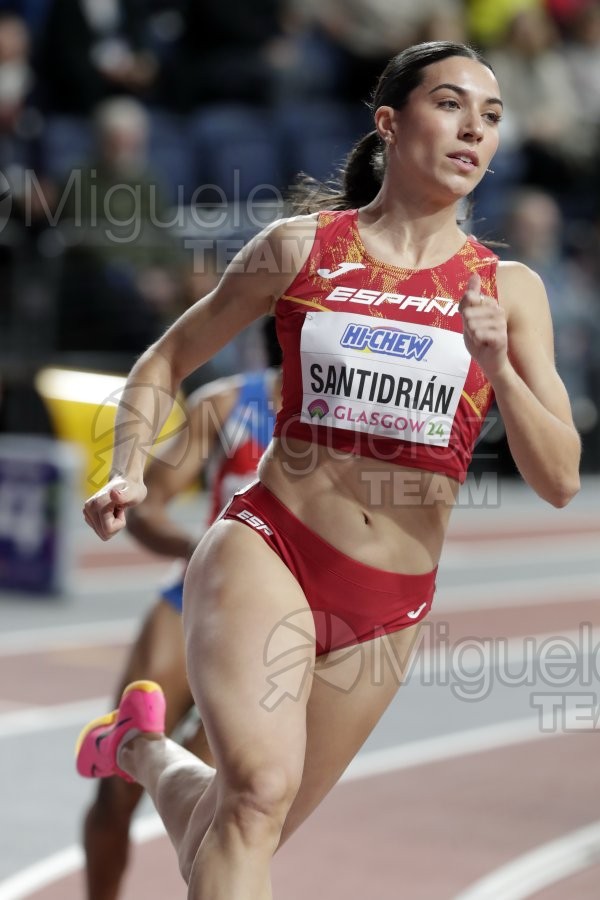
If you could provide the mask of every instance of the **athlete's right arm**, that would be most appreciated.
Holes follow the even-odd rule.
[[[85,502],[84,512],[85,521],[106,541],[125,526],[125,509],[140,503],[146,494],[143,476],[148,451],[164,424],[182,379],[206,362],[238,333],[256,319],[272,310],[277,300],[289,285],[308,257],[316,229],[316,218],[302,216],[270,226],[250,241],[231,263],[217,287],[188,310],[137,361],[130,373],[117,410],[111,476],[107,484]]]
[[[200,388],[188,400],[186,421],[175,437],[153,455],[145,470],[144,477],[147,493],[145,500],[127,512],[127,529],[141,544],[152,551],[169,557],[189,559],[198,544],[198,530],[192,533],[178,524],[168,513],[168,506],[173,498],[195,485],[219,438],[223,425],[235,405],[239,392],[239,379],[235,376],[210,383]]]

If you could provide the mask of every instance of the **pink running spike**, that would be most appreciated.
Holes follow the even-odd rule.
[[[119,767],[116,762],[119,749],[123,742],[131,739],[139,733],[163,733],[165,724],[165,697],[159,685],[151,681],[137,681],[128,685],[123,692],[118,709],[108,714],[93,720],[80,733],[76,746],[76,767],[80,775],[91,778],[103,778],[117,775],[130,783],[135,780]]]

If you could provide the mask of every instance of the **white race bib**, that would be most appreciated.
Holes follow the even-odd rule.
[[[350,429],[386,437],[439,446],[448,446],[452,426],[471,361],[462,334],[425,325],[407,323],[356,314],[325,311],[306,315],[301,334],[301,359],[303,394],[301,421],[336,428]]]

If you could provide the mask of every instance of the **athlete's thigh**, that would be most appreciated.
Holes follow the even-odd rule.
[[[312,690],[307,710],[307,743],[304,772],[301,785],[287,818],[282,835],[283,843],[314,809],[335,784],[370,734],[401,685],[410,659],[419,639],[420,625],[416,625],[396,633],[318,658],[314,673]]]
[[[138,634],[131,647],[119,689],[119,697],[126,685],[135,680],[150,680],[157,681],[164,691],[167,702],[167,714],[166,729],[169,734],[191,707],[193,702],[187,679],[185,664],[185,648],[181,615],[166,601],[158,599],[148,613]]]
[[[184,592],[184,620],[189,681],[216,761],[217,771],[237,771],[267,764],[280,765],[293,772],[301,771],[304,759],[306,728],[306,703],[309,695],[314,653],[314,623],[304,595],[296,580],[277,554],[247,525],[230,521],[219,521],[209,529],[196,551],[187,570]]]

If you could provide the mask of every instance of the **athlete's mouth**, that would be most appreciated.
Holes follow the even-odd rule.
[[[448,153],[448,158],[453,159],[471,168],[478,167],[479,163],[478,155],[473,151],[464,150],[449,154]]]

